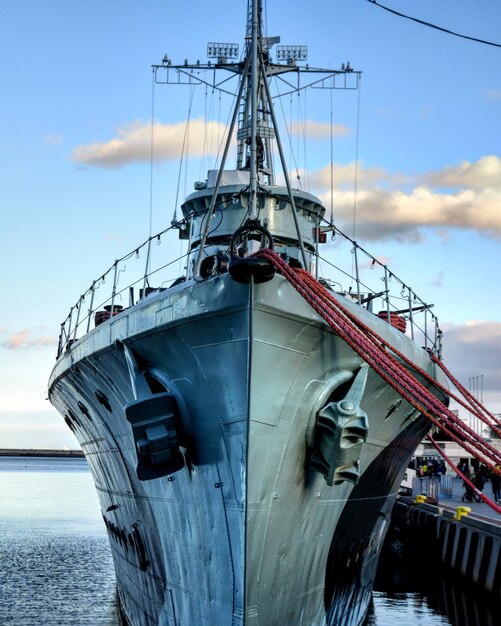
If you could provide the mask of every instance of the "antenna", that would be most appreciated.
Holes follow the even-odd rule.
[[[276,47],[277,61],[285,61],[289,65],[295,65],[297,61],[307,61],[308,55],[307,46],[301,45],[281,45]]]
[[[239,54],[239,45],[231,43],[209,43],[207,46],[207,58],[218,58],[218,64],[223,64],[227,63],[228,58],[234,59],[238,58]]]

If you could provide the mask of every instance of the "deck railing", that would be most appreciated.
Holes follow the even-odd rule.
[[[318,257],[318,266],[325,273],[324,265],[331,268],[330,275],[336,277],[332,284],[332,288],[357,302],[380,317],[400,327],[406,325],[406,332],[418,344],[440,357],[442,348],[441,341],[442,336],[437,317],[431,310],[433,306],[420,298],[411,287],[402,280],[383,263],[336,227],[332,226],[331,231],[336,243],[336,256],[335,260]],[[318,278],[322,277],[319,269]]]
[[[171,231],[186,228],[186,220],[182,220],[150,237],[130,252],[114,262],[107,270],[94,281],[71,308],[66,319],[62,322],[58,345],[58,357],[69,348],[79,338],[90,331],[94,326],[132,306],[152,292],[168,288],[180,276],[179,265],[186,266],[187,254],[182,254],[176,258],[165,261],[165,255],[161,255],[160,261],[154,263],[153,248],[162,243],[162,238]]]
[[[441,352],[441,333],[437,318],[431,311],[432,305],[424,301],[385,265],[337,228],[330,228],[337,245],[328,250],[330,258],[320,256],[318,249],[313,259],[314,274],[337,293],[351,299],[375,314],[400,328],[422,347],[439,356]],[[169,288],[176,280],[186,276],[187,268],[191,265],[188,252],[166,262],[165,255],[152,254],[155,246],[172,230],[189,229],[188,217],[150,237],[139,246],[121,258],[116,260],[111,267],[92,283],[71,308],[68,315],[61,325],[58,349],[58,357],[72,346],[74,342],[92,329],[97,324],[123,311],[156,290]]]

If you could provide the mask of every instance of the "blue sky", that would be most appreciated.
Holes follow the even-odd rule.
[[[72,435],[46,400],[46,384],[54,361],[59,324],[78,297],[111,263],[149,236],[150,164],[144,155],[144,138],[151,131],[151,66],[168,53],[174,62],[206,60],[206,44],[211,41],[243,43],[246,1],[225,2],[120,1],[4,0],[0,1],[0,136],[0,181],[2,297],[0,307],[0,447],[76,445]],[[309,65],[336,67],[347,61],[363,72],[359,107],[356,93],[333,95],[333,122],[341,128],[333,142],[336,182],[334,213],[337,224],[352,234],[353,172],[358,148],[357,240],[376,256],[388,259],[391,268],[434,306],[445,332],[444,359],[465,385],[470,377],[484,375],[484,398],[494,411],[501,412],[501,68],[501,49],[450,36],[395,16],[364,0],[341,0],[282,3],[265,2],[268,35],[280,35],[282,43],[308,45]],[[153,169],[153,232],[169,224],[176,196],[179,144],[190,96],[188,88],[155,89],[155,132],[158,152]],[[501,4],[495,0],[422,0],[418,2],[386,0],[387,6],[460,33],[500,43]],[[307,124],[308,161],[298,140],[292,141],[303,180],[328,202],[330,195],[326,182],[330,144],[322,132],[331,115],[328,92],[315,103],[311,95],[283,106]],[[191,192],[191,179],[199,177],[200,166],[194,160],[179,193]],[[194,118],[203,114],[204,98],[194,103]],[[173,241],[162,249],[175,256],[180,246]]]

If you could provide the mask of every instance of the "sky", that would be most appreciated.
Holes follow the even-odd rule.
[[[59,326],[81,293],[115,261],[153,233],[169,225],[177,197],[181,200],[213,162],[227,111],[214,95],[185,87],[152,87],[151,66],[167,53],[174,63],[205,61],[208,42],[242,43],[245,32],[246,1],[92,0],[0,0],[0,137],[0,267],[3,287],[0,302],[0,447],[78,447],[75,439],[47,399],[47,383],[55,358]],[[501,48],[463,39],[403,19],[366,0],[311,0],[307,6],[296,0],[265,2],[266,35],[280,35],[282,44],[307,45],[309,65],[338,68],[347,61],[363,73],[359,92],[324,91],[284,100],[279,109],[291,117],[290,138],[284,140],[294,179],[330,204],[330,151],[333,147],[333,211],[336,224],[389,267],[428,302],[432,302],[444,333],[444,362],[466,387],[472,377],[483,381],[483,402],[496,413],[501,407]],[[419,0],[385,0],[385,6],[461,34],[500,44],[501,4],[496,0]],[[193,101],[190,158],[178,186],[179,160],[188,108]],[[202,156],[203,115],[209,118],[214,145]],[[180,244],[168,240],[161,253],[177,256]],[[329,242],[325,254],[336,259],[338,242]],[[151,166],[152,118],[155,150]],[[304,136],[295,135],[294,128],[301,126]]]

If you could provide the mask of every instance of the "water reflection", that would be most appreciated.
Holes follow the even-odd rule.
[[[492,626],[499,623],[499,605],[494,604],[481,594],[474,595],[457,580],[451,579],[450,574],[445,571],[437,571],[428,576],[423,568],[421,581],[417,582],[416,570],[410,577],[405,577],[405,572],[395,573],[400,582],[397,590],[386,587],[374,592],[373,603],[364,626],[396,626],[405,623],[410,626],[416,624],[423,626]],[[413,582],[413,591],[410,587],[409,580]],[[497,614],[498,618],[493,618]]]
[[[417,624],[429,626],[437,626],[450,625],[451,623],[447,618],[435,612],[430,606],[425,595],[418,593],[394,593],[374,592],[373,601],[365,626],[400,626],[404,623],[411,625]]]
[[[457,581],[452,581],[447,578],[442,578],[437,581],[435,589],[428,592],[428,602],[430,607],[439,613],[448,617],[449,623],[453,626],[494,626],[495,623],[499,624],[499,605],[495,605],[480,595],[471,595],[465,588],[460,586]],[[494,620],[496,613],[498,617]],[[448,576],[445,572],[443,576]]]

